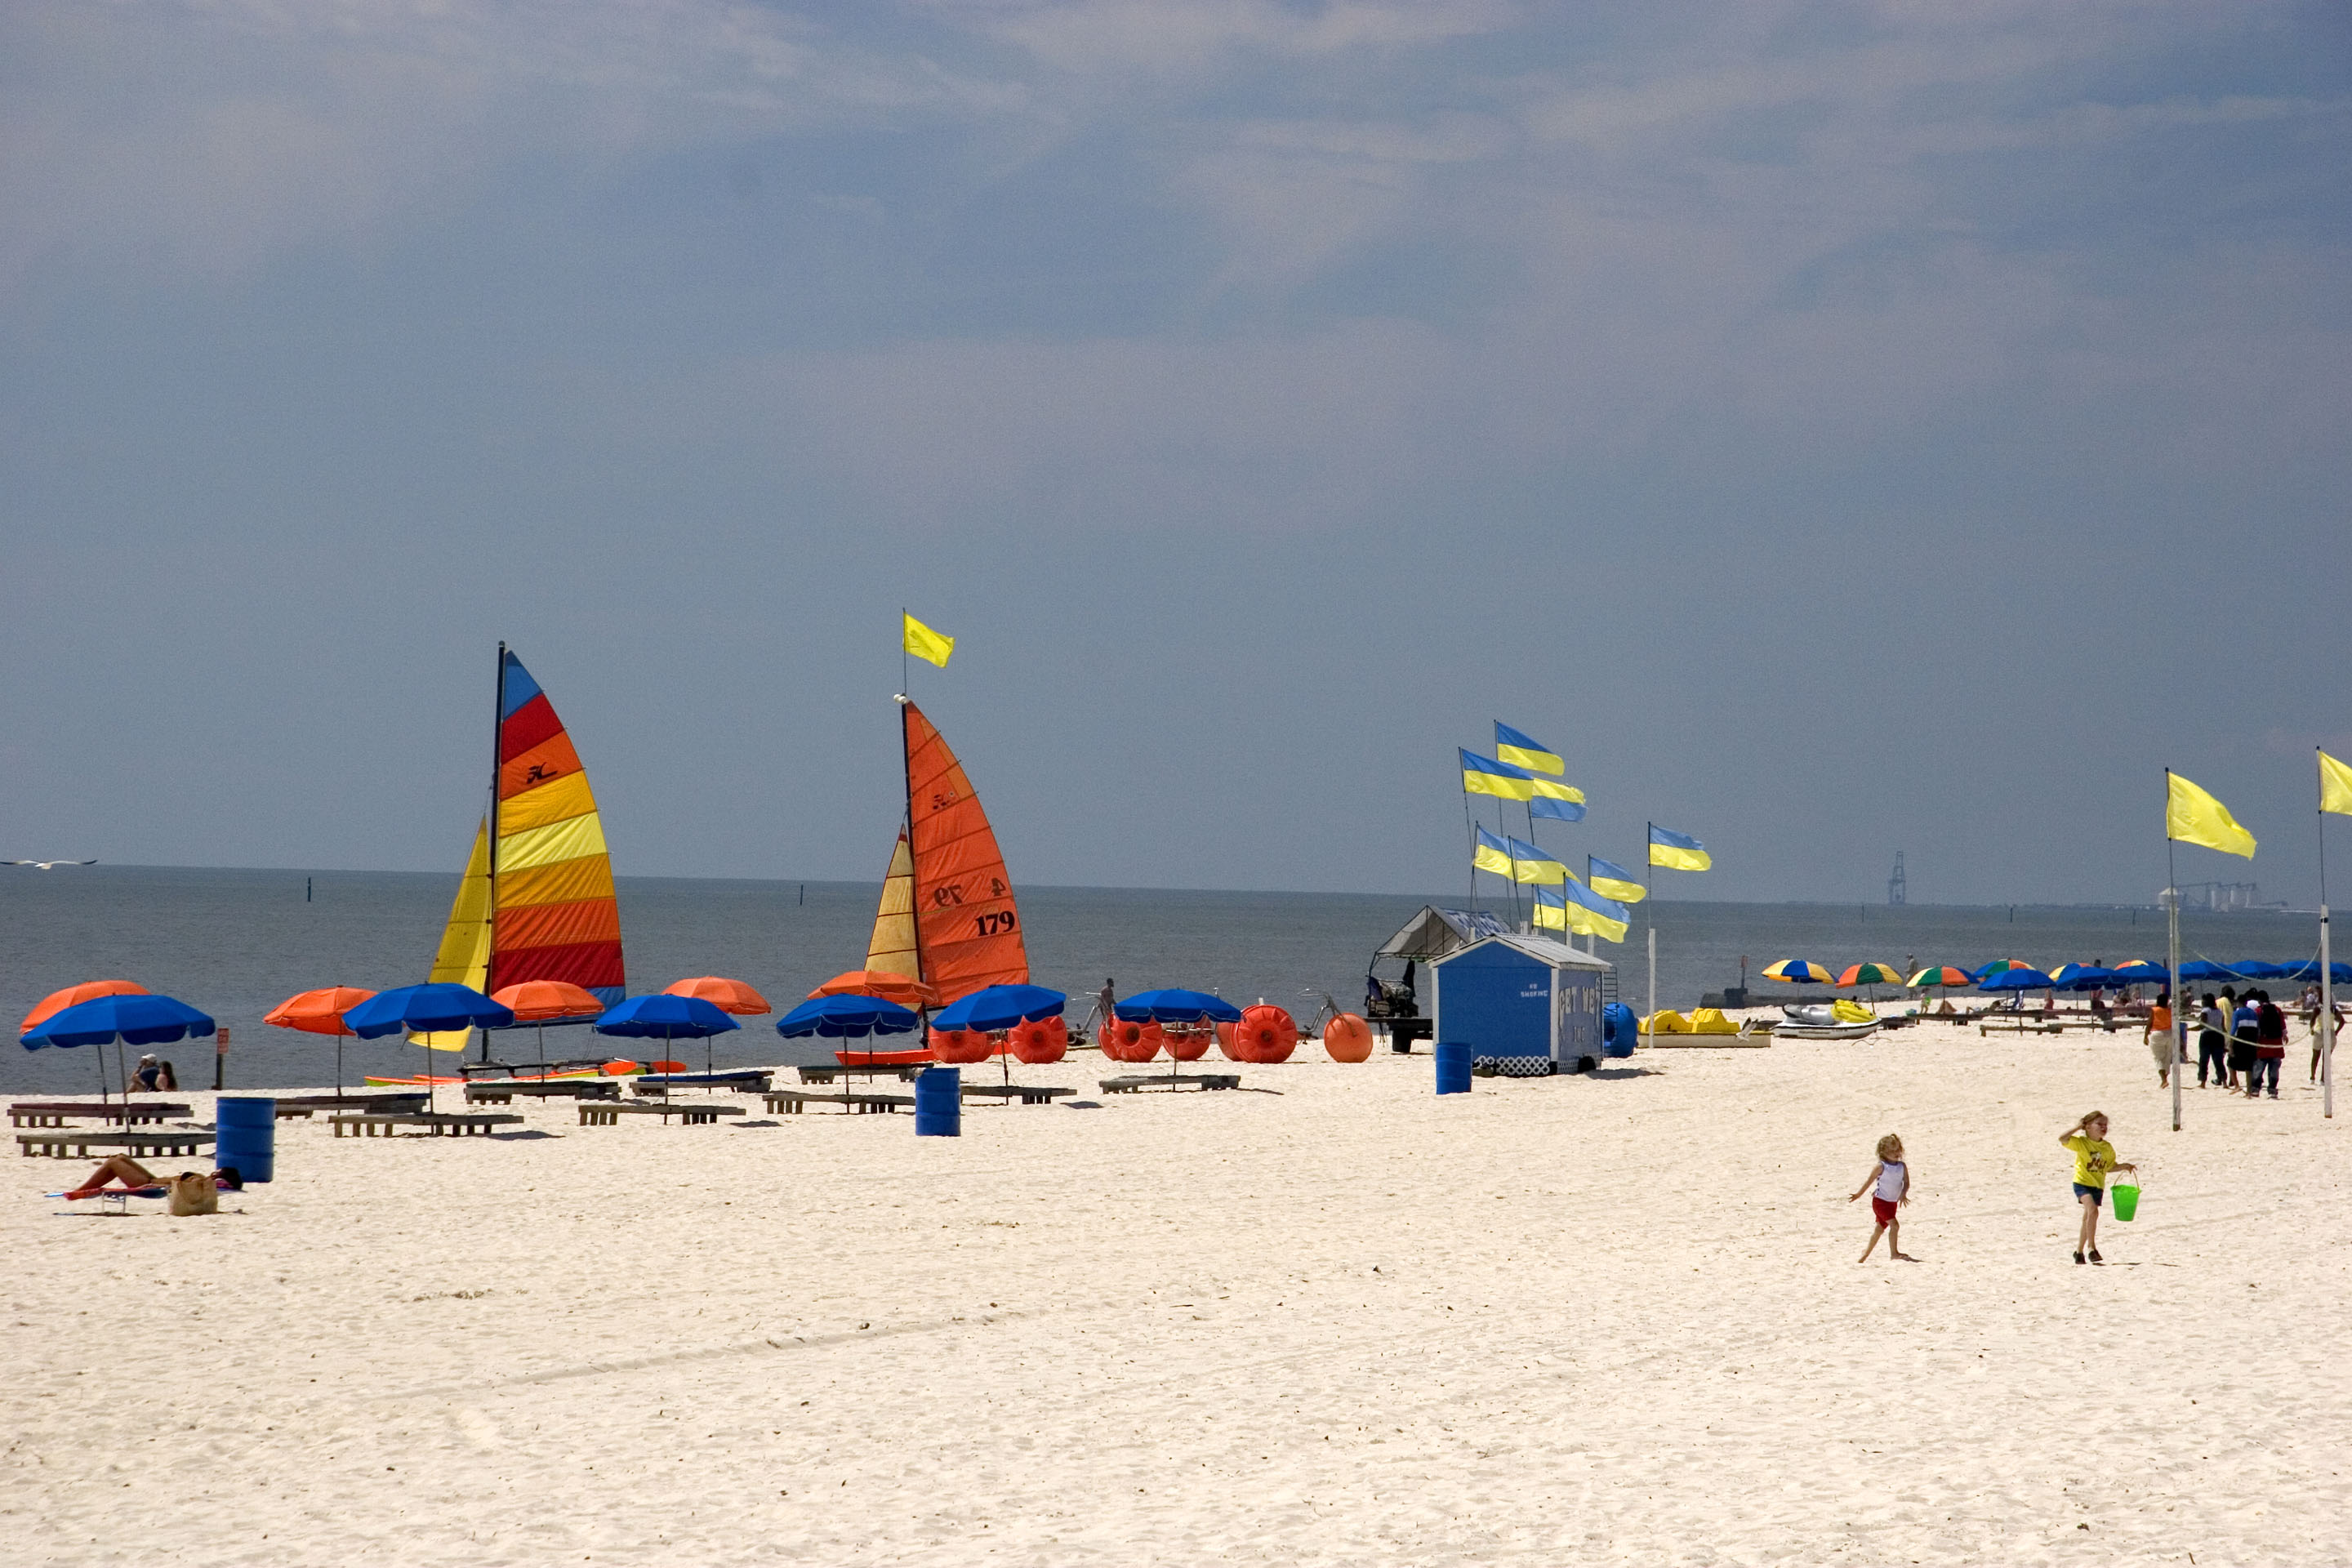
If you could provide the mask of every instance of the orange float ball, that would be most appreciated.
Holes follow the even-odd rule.
[[[1130,1063],[1150,1061],[1157,1055],[1162,1033],[1156,1022],[1141,1023],[1114,1018],[1104,1026],[1099,1042],[1103,1055],[1110,1060]]]
[[[1205,1055],[1211,1039],[1211,1030],[1196,1027],[1181,1027],[1165,1031],[1167,1048],[1171,1058],[1180,1061],[1191,1061],[1199,1059]]]
[[[1360,1063],[1368,1060],[1372,1049],[1372,1033],[1367,1021],[1360,1016],[1349,1013],[1336,1016],[1326,1025],[1322,1038],[1328,1056],[1336,1063]]]

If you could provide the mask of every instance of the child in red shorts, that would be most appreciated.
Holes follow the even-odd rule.
[[[1875,1147],[1877,1163],[1860,1188],[1849,1197],[1849,1203],[1859,1199],[1864,1192],[1871,1192],[1875,1226],[1869,1243],[1858,1262],[1866,1262],[1883,1234],[1888,1237],[1891,1259],[1900,1261],[1917,1261],[1899,1249],[1899,1207],[1909,1203],[1909,1174],[1900,1138],[1891,1133],[1881,1138]]]

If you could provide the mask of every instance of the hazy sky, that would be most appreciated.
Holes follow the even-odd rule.
[[[1545,841],[1633,863],[1648,817],[1706,839],[1719,868],[1681,895],[1877,899],[1899,847],[1917,901],[2147,899],[2164,879],[2160,770],[2168,763],[2218,792],[2263,842],[2253,865],[2184,851],[2183,879],[2256,877],[2275,896],[2313,897],[2313,742],[2351,753],[2352,16],[2341,5],[1510,5],[1499,0],[982,0],[794,5],[676,0],[15,0],[0,20],[0,516],[7,553],[0,853],[169,863],[457,870],[487,784],[494,645],[512,642],[573,731],[623,873],[879,879],[896,824],[898,605],[962,639],[950,670],[917,669],[916,694],[965,758],[1022,882],[1388,890],[1460,887],[1465,850],[1452,748],[1486,749],[1498,717],[1566,752],[1592,812]]]

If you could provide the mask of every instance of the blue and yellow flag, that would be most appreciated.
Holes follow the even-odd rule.
[[[1580,820],[1586,814],[1585,797],[1581,789],[1550,778],[1531,777],[1531,795],[1527,803],[1532,816],[1568,821]]]
[[[1513,765],[1479,757],[1461,749],[1459,754],[1463,774],[1463,787],[1465,793],[1522,802],[1529,801],[1535,795],[1535,775]]]
[[[1544,886],[1559,885],[1570,879],[1565,865],[1536,845],[1510,837],[1506,840],[1513,863],[1512,879],[1520,884]]]
[[[1536,773],[1560,775],[1564,773],[1564,762],[1559,755],[1549,751],[1523,732],[1496,721],[1495,725],[1496,754],[1502,761]]]
[[[1628,871],[1616,864],[1596,857],[1588,856],[1588,880],[1592,890],[1610,899],[1629,904],[1639,902],[1647,897],[1647,889]]]
[[[1514,870],[1513,860],[1508,843],[1480,827],[1475,830],[1475,847],[1474,850],[1474,868],[1512,878]]]
[[[1565,899],[1561,892],[1547,888],[1535,889],[1532,922],[1537,928],[1565,932],[1568,929],[1569,920]]]
[[[1623,942],[1630,922],[1630,910],[1570,880],[1561,889],[1569,907],[1567,912],[1570,929],[1580,934],[1592,934],[1613,942]]]
[[[1711,859],[1701,842],[1696,838],[1651,825],[1649,831],[1649,861],[1651,865],[1692,871],[1703,872],[1711,868]]]

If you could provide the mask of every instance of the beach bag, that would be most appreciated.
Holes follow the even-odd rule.
[[[190,1173],[184,1173],[171,1179],[167,1184],[168,1212],[174,1216],[191,1216],[217,1214],[218,1210],[218,1192],[211,1176]]]

